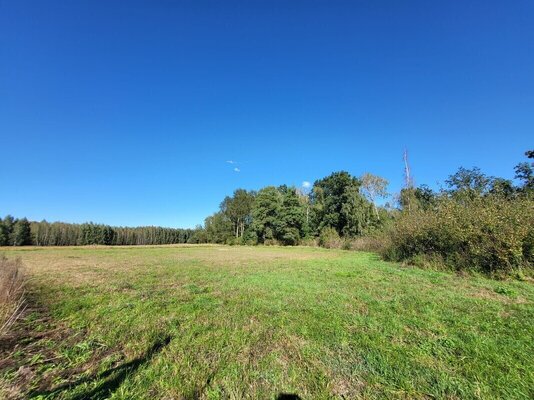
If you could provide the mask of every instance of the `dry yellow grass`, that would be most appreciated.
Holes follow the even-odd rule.
[[[11,327],[16,321],[23,314],[25,306],[24,295],[24,281],[21,268],[21,264],[18,259],[12,260],[6,258],[0,254],[0,340],[3,336],[8,334]]]

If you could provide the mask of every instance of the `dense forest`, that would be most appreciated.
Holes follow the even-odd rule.
[[[106,225],[90,223],[78,224],[73,224],[58,222],[50,223],[46,221],[36,222],[29,222],[26,218],[16,219],[9,215],[0,220],[0,246],[21,246],[25,245],[48,246],[95,245],[153,245],[186,243],[194,236],[194,229],[179,229],[156,227],[114,227]]]
[[[268,186],[257,191],[237,190],[221,202],[219,211],[206,218],[203,225],[193,229],[176,229],[156,227],[115,227],[90,223],[80,224],[33,222],[8,216],[0,220],[0,245],[66,246],[71,245],[146,245],[184,243],[208,243],[257,245],[319,245],[325,247],[355,248],[380,252],[387,259],[417,264],[494,273],[533,267],[534,261],[534,151],[526,151],[527,161],[519,163],[515,168],[516,183],[507,179],[488,176],[477,168],[467,169],[461,168],[445,181],[446,187],[436,192],[425,185],[415,186],[407,162],[405,166],[405,185],[392,203],[379,204],[381,199],[390,198],[387,179],[368,173],[356,177],[345,171],[335,172],[328,176],[317,180],[310,187]]]

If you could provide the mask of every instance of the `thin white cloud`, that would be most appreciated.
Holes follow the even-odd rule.
[[[233,164],[237,164],[237,162],[232,160],[229,160],[225,162],[228,162],[226,163]]]
[[[302,183],[302,187],[306,189],[307,189],[311,187],[311,183],[308,181],[303,181]]]
[[[236,172],[240,172],[240,169],[237,167],[235,167],[234,170]]]

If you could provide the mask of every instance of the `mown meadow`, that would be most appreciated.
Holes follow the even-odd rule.
[[[534,398],[534,287],[530,281],[498,281],[475,275],[469,276],[412,268],[381,260],[372,253],[301,247],[183,245],[179,246],[4,248],[0,251],[10,258],[20,258],[27,277],[27,311],[14,330],[16,337],[1,344],[0,384],[1,398],[68,399],[238,399],[242,398],[447,399],[527,399]]]

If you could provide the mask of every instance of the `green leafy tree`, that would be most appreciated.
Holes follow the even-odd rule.
[[[276,229],[278,224],[279,212],[283,202],[283,196],[275,186],[268,186],[263,188],[257,193],[252,210],[252,228],[255,233],[256,231],[257,238],[260,243],[265,243],[265,241],[275,239]]]
[[[449,188],[449,192],[451,195],[459,200],[466,199],[472,199],[486,194],[489,190],[492,178],[485,175],[479,168],[475,167],[471,169],[460,167],[457,172],[450,176],[445,182]]]
[[[208,240],[206,231],[201,225],[197,225],[194,230],[192,235],[188,239],[187,243],[193,244],[208,243]]]
[[[0,217],[0,246],[7,246],[9,243],[9,234],[5,225],[4,226],[4,222]]]
[[[516,194],[516,189],[513,184],[511,180],[506,179],[502,178],[493,178],[490,183],[490,187],[488,193],[492,195],[497,196],[504,198],[511,199]]]
[[[232,222],[230,220],[223,212],[218,212],[210,216],[205,219],[204,228],[206,232],[207,241],[211,243],[225,243],[234,235]]]
[[[372,204],[361,195],[359,189],[352,187],[347,190],[348,200],[343,204],[341,212],[342,220],[347,221],[341,232],[341,236],[349,236],[351,237],[363,235],[367,230],[376,225],[375,223],[379,217],[375,217]]]
[[[381,219],[380,218],[378,210],[376,203],[377,199],[382,198],[386,198],[388,195],[387,189],[389,182],[385,179],[379,176],[374,175],[370,173],[364,173],[360,178],[361,185],[361,189],[363,193],[373,205],[373,206],[377,219]]]
[[[430,188],[426,185],[422,185],[418,187],[403,188],[400,193],[399,201],[401,209],[406,212],[407,211],[413,211],[421,209],[426,210],[431,208],[435,206],[437,199],[437,194]]]
[[[286,245],[297,245],[305,234],[306,220],[306,214],[305,206],[300,199],[296,189],[292,187],[282,186],[278,189],[282,196],[282,201],[281,205],[278,209],[275,225],[275,237],[281,242]]]
[[[360,194],[360,181],[345,171],[333,173],[329,176],[315,182],[313,188],[311,198],[313,206],[313,221],[316,233],[320,232],[326,227],[332,227],[341,235],[354,236],[362,234],[364,230],[371,222],[372,205]]]
[[[221,204],[220,209],[232,223],[234,227],[235,237],[237,238],[242,237],[246,229],[252,221],[251,213],[255,195],[253,192],[249,192],[243,189],[236,189],[232,197],[228,196],[225,198]]]
[[[8,215],[4,218],[3,223],[3,229],[2,229],[5,236],[5,245],[13,245],[13,235],[12,235],[15,223],[15,219],[12,215]]]
[[[30,224],[26,218],[23,218],[16,221],[13,226],[12,239],[12,245],[16,246],[32,245],[31,235]]]
[[[534,162],[523,162],[518,164],[515,168],[515,178],[522,181],[522,191],[529,192],[534,190]],[[534,150],[530,150],[524,153],[530,159],[534,159]]]

